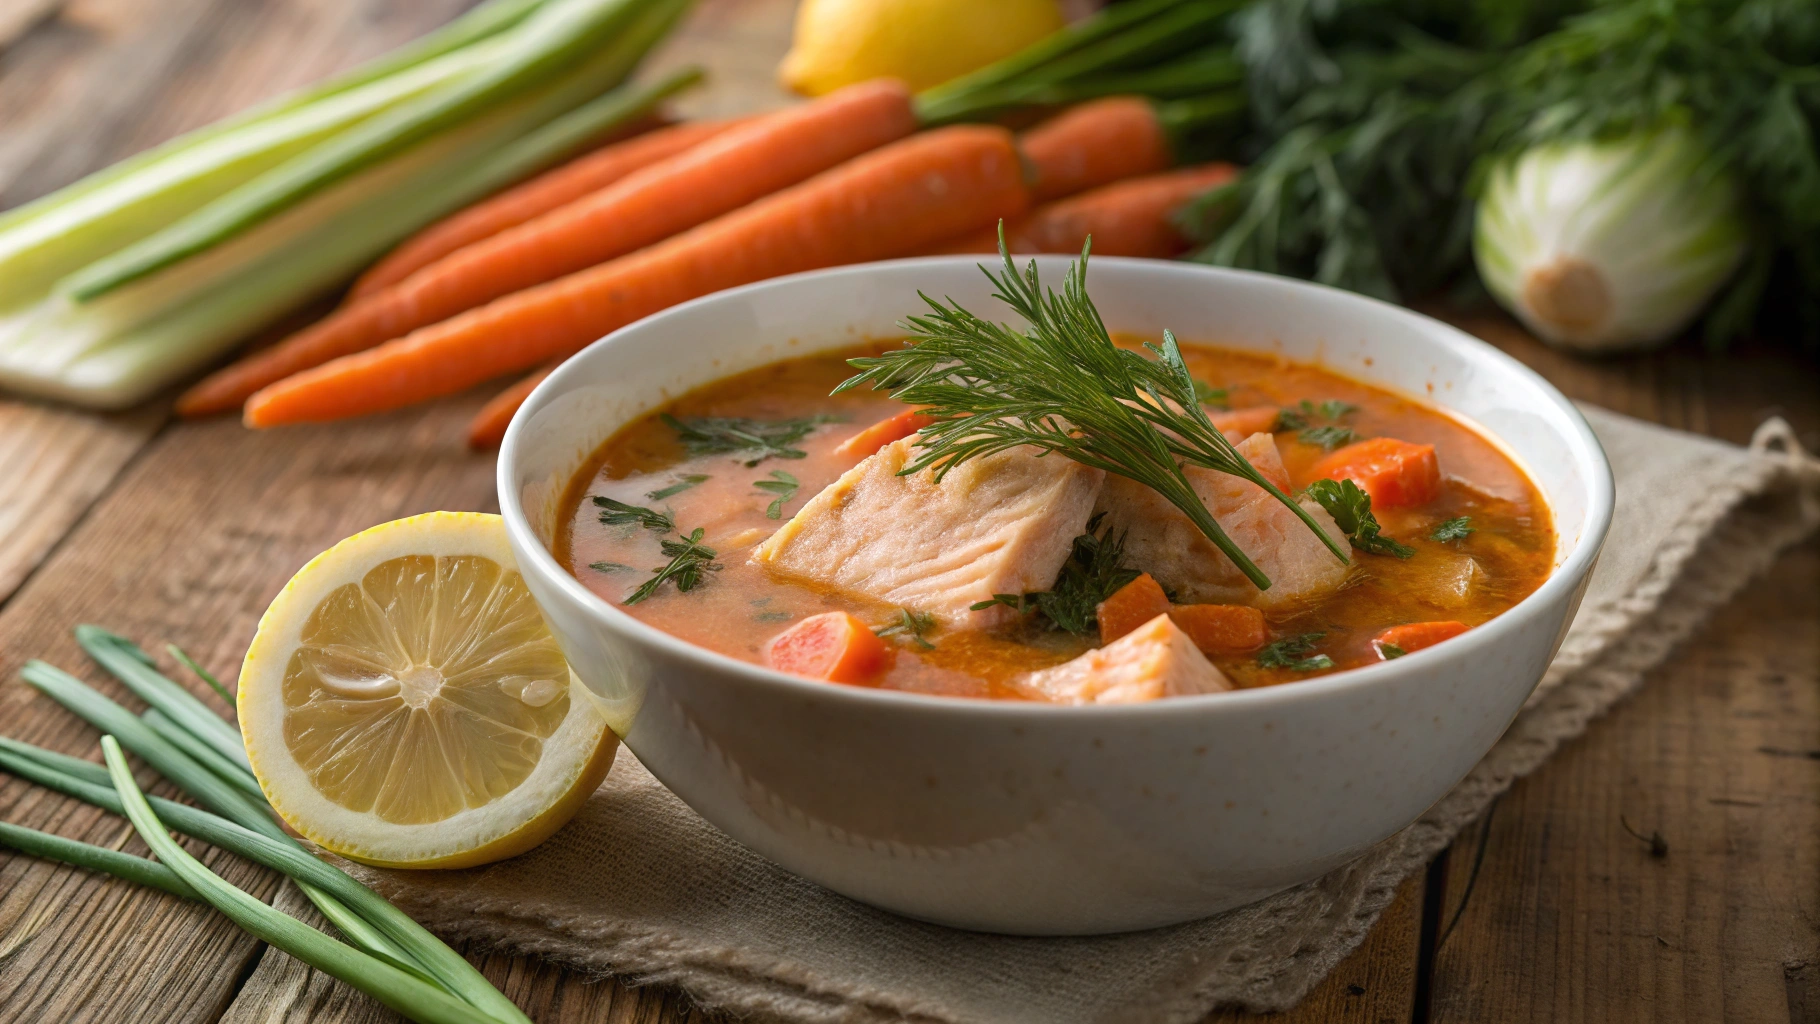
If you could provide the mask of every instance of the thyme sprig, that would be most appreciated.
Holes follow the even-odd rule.
[[[1002,300],[1031,325],[1023,332],[979,317],[955,303],[942,303],[922,295],[931,312],[900,324],[916,341],[906,348],[849,362],[862,371],[838,386],[835,394],[864,384],[890,392],[901,401],[922,406],[939,421],[921,429],[916,457],[899,472],[909,474],[933,467],[937,480],[960,463],[1027,445],[1133,480],[1152,488],[1183,512],[1261,590],[1271,581],[1225,533],[1184,476],[1185,464],[1249,479],[1292,510],[1344,562],[1347,551],[1324,534],[1305,511],[1240,455],[1206,416],[1175,336],[1165,330],[1162,346],[1145,345],[1152,357],[1115,346],[1085,287],[1091,240],[1067,273],[1061,293],[1042,289],[1034,260],[1021,275],[1006,252],[1001,223],[1001,274],[981,267]]]
[[[768,458],[799,460],[806,457],[806,452],[793,446],[808,436],[817,426],[836,421],[840,418],[823,414],[777,421],[769,421],[738,417],[691,417],[681,420],[666,413],[659,418],[676,431],[679,440],[691,456],[749,453],[753,456],[743,462],[747,468],[753,467]]]
[[[904,636],[921,650],[933,650],[935,645],[927,639],[926,635],[934,630],[937,624],[932,614],[903,608],[898,618],[887,625],[873,630],[878,637]]]

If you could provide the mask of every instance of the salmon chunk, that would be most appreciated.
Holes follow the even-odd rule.
[[[1001,605],[975,613],[970,607],[1000,594],[1049,590],[1069,555],[1074,538],[1084,532],[1105,474],[1058,456],[1040,457],[1035,449],[1020,448],[968,461],[954,468],[937,484],[930,469],[908,476],[896,475],[912,459],[915,436],[889,443],[818,494],[753,553],[752,560],[783,575],[832,586],[883,602],[928,613],[950,627],[987,628],[1016,613]]]
[[[1243,604],[1269,611],[1315,600],[1341,587],[1349,570],[1293,512],[1258,485],[1238,477],[1190,466],[1184,470],[1193,488],[1231,539],[1273,582],[1269,590],[1261,591],[1177,508],[1152,489],[1120,476],[1108,476],[1096,509],[1114,531],[1124,531],[1126,564],[1150,574],[1180,603]],[[1267,479],[1286,491],[1289,479],[1272,435],[1259,432],[1235,446]],[[1298,503],[1344,551],[1347,540],[1328,513],[1310,498]]]
[[[1070,704],[1134,703],[1166,697],[1225,691],[1233,687],[1225,675],[1201,653],[1190,638],[1163,613],[1118,640],[1055,667],[1030,673],[1015,681],[1018,689],[1033,699]]]

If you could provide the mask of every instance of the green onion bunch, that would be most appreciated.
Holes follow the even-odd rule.
[[[67,673],[39,660],[29,661],[20,674],[29,683],[101,731],[105,766],[0,737],[0,770],[127,818],[158,859],[152,860],[0,822],[0,844],[31,855],[94,870],[212,906],[248,932],[308,964],[347,983],[411,1019],[426,1024],[529,1024],[529,1019],[460,955],[357,880],[317,857],[281,828],[250,769],[238,730],[179,685],[158,672],[152,659],[128,639],[87,624],[76,628],[77,641],[93,659],[149,706],[138,716]],[[343,936],[338,940],[284,914],[222,880],[170,838],[172,829],[289,876]],[[129,750],[195,801],[196,806],[144,795],[125,759]],[[171,652],[225,697],[226,688],[174,647]]]

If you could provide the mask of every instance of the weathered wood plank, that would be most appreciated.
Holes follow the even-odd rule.
[[[1814,977],[1820,956],[1820,680],[1820,630],[1815,629],[1815,581],[1820,579],[1820,543],[1808,541],[1726,608],[1630,701],[1557,754],[1545,770],[1517,784],[1494,809],[1488,830],[1470,829],[1449,855],[1447,917],[1456,913],[1484,836],[1483,866],[1457,927],[1440,947],[1433,980],[1435,1021],[1814,1021],[1820,1009]],[[1625,822],[1645,836],[1658,832],[1668,845],[1664,857],[1627,831]]]

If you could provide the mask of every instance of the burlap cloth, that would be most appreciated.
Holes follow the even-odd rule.
[[[434,930],[625,977],[680,986],[701,1002],[765,1020],[828,1022],[1191,1022],[1223,1004],[1261,1011],[1289,1008],[1360,942],[1402,881],[1436,855],[1499,794],[1637,685],[1645,673],[1780,552],[1820,524],[1820,464],[1802,454],[1785,423],[1773,419],[1746,450],[1587,407],[1586,414],[1612,460],[1618,484],[1615,520],[1591,588],[1554,664],[1521,714],[1481,764],[1418,821],[1350,865],[1313,882],[1212,919],[1143,933],[1080,939],[1030,939],[968,933],[912,922],[845,899],[771,865],[696,816],[623,751],[606,784],[573,822],[532,853],[485,868],[450,872],[362,872],[381,891]]]

